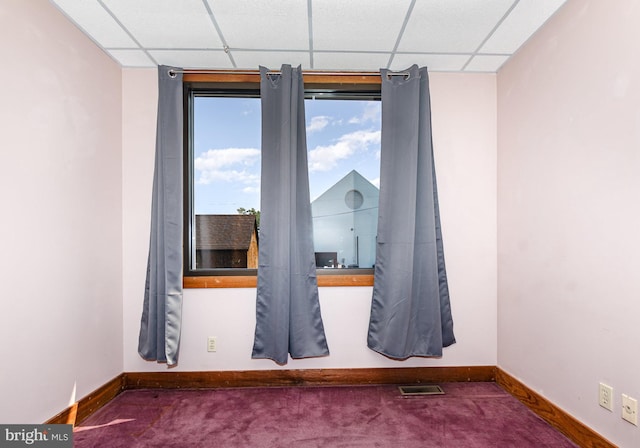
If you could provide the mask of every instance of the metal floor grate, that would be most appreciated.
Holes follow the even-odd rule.
[[[399,386],[399,390],[403,396],[414,396],[437,395],[444,395],[445,393],[440,386],[436,385],[414,385],[410,386]]]

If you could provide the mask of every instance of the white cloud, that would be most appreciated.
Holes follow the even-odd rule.
[[[309,152],[309,167],[310,171],[327,171],[335,167],[339,161],[349,157],[358,151],[367,150],[370,144],[380,144],[380,131],[370,131],[358,131],[341,136],[336,143],[326,146],[318,146]]]
[[[211,149],[198,156],[194,161],[195,170],[199,173],[198,184],[208,184],[215,181],[236,182],[241,182],[245,184],[254,184],[259,182],[259,174],[255,174],[256,168],[250,170],[260,158],[260,150],[253,148],[228,148],[224,149]]]
[[[367,102],[365,108],[363,112],[360,116],[353,117],[349,119],[349,124],[363,124],[369,122],[380,122],[381,108],[381,102]]]
[[[380,177],[378,177],[374,179],[369,179],[369,183],[370,182],[374,185],[379,189],[380,187]]]
[[[308,132],[314,132],[319,131],[323,129],[328,125],[330,121],[330,117],[326,116],[315,116],[311,118],[309,125],[307,125],[306,130]]]

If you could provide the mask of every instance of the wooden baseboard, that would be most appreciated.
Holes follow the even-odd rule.
[[[195,389],[202,388],[286,386],[310,385],[408,384],[436,382],[495,381],[496,366],[470,366],[466,367],[388,368],[360,369],[270,370],[246,371],[160,372],[124,372],[47,421],[48,424],[71,424],[75,425],[80,423],[123,391],[129,389],[148,389],[152,388],[171,389]]]
[[[616,448],[616,446],[594,431],[546,399],[500,368],[497,368],[496,375],[496,383],[524,404],[535,413],[548,423],[581,447],[586,448]]]
[[[182,372],[133,372],[125,373],[125,389],[157,388],[170,389],[188,389],[231,387],[299,386],[304,385],[355,385],[378,384],[416,384],[432,382],[495,381],[495,366],[470,366],[466,367],[428,367],[406,368],[340,369],[276,370],[234,371]]]
[[[125,379],[125,374],[121,374],[108,382],[81,399],[77,402],[44,423],[51,424],[70,424],[75,425],[80,423],[100,408],[106,404],[124,390]]]
[[[273,370],[180,372],[171,371],[159,372],[126,372],[119,375],[46,422],[50,424],[79,424],[125,389],[196,389],[230,387],[302,386],[311,385],[362,385],[385,384],[418,384],[444,382],[495,382],[555,428],[582,447],[589,448],[616,448],[616,446],[501,369],[494,366],[465,366],[461,367],[422,367],[400,368],[345,369]]]

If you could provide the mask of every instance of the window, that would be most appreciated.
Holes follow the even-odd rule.
[[[260,218],[260,165],[261,125],[259,87],[257,82],[189,82],[185,81],[185,277],[210,276],[255,276],[258,258]],[[316,259],[319,274],[371,274],[375,258],[379,177],[380,133],[380,118],[379,85],[345,83],[342,77],[338,86],[331,83],[305,85],[305,105],[310,189]]]

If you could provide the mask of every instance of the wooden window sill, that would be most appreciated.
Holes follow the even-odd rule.
[[[208,288],[255,288],[257,285],[257,276],[196,276],[192,277],[183,277],[183,288],[187,289]],[[317,275],[318,287],[356,286],[373,286],[373,275],[369,274],[362,275]]]

